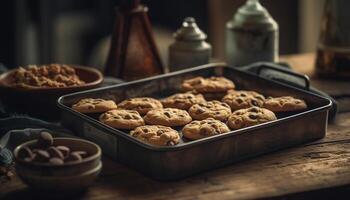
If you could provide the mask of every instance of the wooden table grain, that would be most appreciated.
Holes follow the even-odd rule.
[[[85,192],[79,194],[74,198],[95,200],[112,199],[156,199],[160,200],[171,199],[250,199],[270,198],[277,199],[327,199],[334,197],[347,199],[350,193],[350,146],[350,112],[343,108],[334,123],[328,126],[326,137],[317,141],[251,159],[205,173],[193,176],[180,181],[166,182],[159,182],[148,178],[130,169],[107,158],[103,159],[104,167],[101,175],[95,183]],[[313,54],[305,54],[282,57],[281,61],[288,62],[296,71],[308,74],[312,77],[312,85],[326,91],[335,96],[349,93],[350,82],[340,82],[320,80],[313,76]],[[12,180],[0,185],[0,198],[9,199],[26,199],[37,198],[37,194],[31,191],[15,176]],[[350,100],[346,99],[341,102],[347,104]]]

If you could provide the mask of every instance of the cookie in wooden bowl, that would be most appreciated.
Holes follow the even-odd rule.
[[[7,108],[12,112],[18,112],[30,114],[31,116],[42,117],[49,119],[57,119],[60,115],[58,107],[56,106],[57,100],[60,96],[70,93],[81,91],[98,87],[102,83],[103,79],[102,73],[92,67],[60,64],[49,64],[45,65],[33,65],[14,69],[6,72],[0,75],[0,89],[1,99]]]

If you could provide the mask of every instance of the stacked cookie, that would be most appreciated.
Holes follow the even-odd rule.
[[[275,113],[282,112],[297,111],[302,110],[307,108],[305,101],[289,96],[267,98],[255,91],[235,90],[235,85],[232,81],[222,77],[212,77],[206,78],[200,77],[184,80],[181,86],[183,93],[174,94],[166,98],[159,100],[149,97],[140,97],[127,99],[117,104],[114,101],[101,99],[82,99],[71,107],[75,110],[84,113],[103,113],[99,116],[99,120],[103,123],[114,128],[131,130],[129,134],[143,142],[160,146],[170,146],[178,144],[182,135],[176,130],[182,130],[183,137],[189,140],[195,140],[229,132],[231,130],[235,130],[275,120],[277,119]]]

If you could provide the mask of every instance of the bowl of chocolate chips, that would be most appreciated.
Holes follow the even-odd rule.
[[[33,188],[43,190],[79,190],[88,187],[98,176],[102,168],[101,155],[101,150],[99,146],[91,142],[82,139],[72,138],[65,138],[61,137],[53,138],[51,134],[47,132],[41,132],[36,140],[31,140],[20,145],[14,150],[15,164],[16,172],[23,182]]]

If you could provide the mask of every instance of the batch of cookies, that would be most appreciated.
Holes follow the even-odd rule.
[[[177,130],[182,127],[182,136],[188,140],[196,140],[255,125],[275,120],[277,119],[276,114],[282,112],[299,111],[307,108],[306,101],[289,96],[273,97],[267,98],[255,91],[235,90],[235,85],[232,81],[222,77],[213,77],[207,78],[199,77],[183,80],[181,87],[183,93],[178,93],[160,100],[149,97],[139,97],[127,99],[117,104],[111,100],[86,98],[81,100],[72,106],[73,109],[82,113],[102,113],[99,117],[99,121],[111,127],[118,129],[131,130],[128,134],[144,142],[159,146],[172,146],[179,143],[181,135]]]

